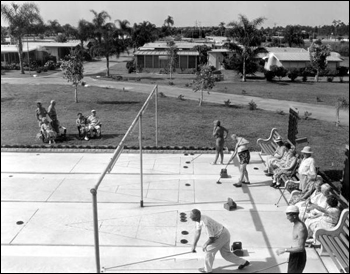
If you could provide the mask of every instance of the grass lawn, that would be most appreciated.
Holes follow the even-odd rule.
[[[334,78],[333,82],[327,82],[325,77],[321,77],[319,82],[315,83],[313,77],[308,77],[308,82],[302,82],[300,77],[293,82],[287,77],[281,79],[275,78],[275,82],[268,82],[264,79],[262,74],[257,73],[257,77],[248,77],[247,82],[242,82],[235,71],[223,71],[225,80],[220,82],[216,82],[215,86],[212,91],[224,93],[251,96],[281,100],[287,100],[306,103],[334,106],[339,97],[345,97],[349,102],[349,76],[344,77],[344,82],[340,84],[338,76]],[[173,74],[173,79],[169,79],[169,75],[147,72],[128,74],[125,65],[127,60],[133,58],[124,56],[123,62],[112,61],[110,67],[110,73],[113,77],[118,76],[122,76],[124,81],[139,81],[143,83],[163,85],[167,85],[171,82],[176,86],[183,88],[190,85],[195,78],[195,74]],[[98,76],[113,81],[117,81],[111,78],[105,78],[105,72],[89,75],[92,76]],[[316,100],[318,96],[322,102]]]
[[[118,145],[131,123],[143,104],[147,96],[142,94],[95,87],[79,88],[80,103],[74,103],[74,91],[72,87],[64,85],[17,85],[1,84],[1,144],[25,144],[30,145],[42,143],[35,138],[39,130],[35,115],[36,101],[40,100],[47,110],[50,100],[55,99],[57,103],[56,107],[61,124],[67,128],[68,134],[68,140],[63,144],[74,145]],[[288,116],[261,110],[251,111],[245,106],[226,107],[222,105],[205,103],[201,108],[196,101],[182,100],[166,97],[159,99],[159,146],[179,146],[214,147],[214,139],[212,135],[213,120],[219,119],[228,130],[230,134],[235,133],[248,139],[251,143],[252,150],[259,150],[255,141],[260,137],[267,138],[273,126],[278,128],[282,136],[287,136]],[[332,123],[316,120],[300,120],[298,130],[298,137],[307,137],[315,153],[314,155],[318,165],[324,170],[336,169],[341,170],[343,166],[345,144],[349,144],[349,127],[337,127]],[[103,124],[102,131],[103,135],[102,139],[93,139],[89,141],[82,141],[77,138],[77,130],[75,125],[76,113],[82,111],[86,116],[90,114],[91,109],[96,109],[97,113]],[[155,146],[154,106],[153,101],[144,114],[144,146]],[[126,142],[128,146],[138,146],[138,127]],[[233,147],[229,140],[227,146]]]

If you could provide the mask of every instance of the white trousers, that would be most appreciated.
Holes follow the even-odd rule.
[[[230,252],[230,234],[229,232],[225,227],[218,239],[215,240],[215,242],[207,246],[207,249],[205,257],[205,271],[208,272],[212,272],[212,268],[216,253],[220,251],[221,255],[225,260],[238,265],[244,264],[247,261],[243,259]]]

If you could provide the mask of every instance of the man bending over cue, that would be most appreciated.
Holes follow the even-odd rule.
[[[230,252],[230,234],[228,230],[221,224],[209,217],[201,214],[201,212],[197,209],[193,209],[191,212],[190,217],[192,221],[196,222],[196,228],[193,246],[192,247],[192,252],[195,252],[196,247],[199,239],[201,235],[201,231],[204,226],[209,238],[203,246],[203,252],[206,252],[205,259],[205,267],[199,269],[200,272],[207,273],[211,273],[216,253],[220,250],[222,257],[226,260],[232,263],[239,264],[238,269],[242,270],[242,269],[251,264],[250,262],[241,258]]]

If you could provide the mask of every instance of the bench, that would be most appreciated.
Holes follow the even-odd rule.
[[[341,273],[349,273],[349,208],[343,210],[340,217],[337,225],[333,228],[328,230],[326,229],[317,229],[315,233],[315,237],[321,244],[321,249],[320,256],[325,250],[330,257]]]
[[[282,136],[278,133],[276,128],[273,128],[271,131],[269,138],[265,139],[260,138],[257,140],[257,144],[261,147],[261,150],[260,155],[273,155],[277,147],[277,144],[273,141],[279,137],[281,137]]]

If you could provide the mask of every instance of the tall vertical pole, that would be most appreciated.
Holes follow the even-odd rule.
[[[142,113],[139,117],[139,140],[140,158],[140,170],[141,188],[141,196],[140,205],[141,207],[145,206],[143,204],[143,165],[142,148]]]
[[[99,242],[99,236],[98,219],[97,200],[97,190],[95,189],[91,189],[90,191],[93,197],[93,208],[94,234],[95,249],[95,253],[96,263],[97,273],[100,273],[100,261]]]
[[[155,135],[156,141],[156,147],[158,147],[158,85],[156,86],[155,97],[155,127],[156,133],[155,131],[156,137]]]

